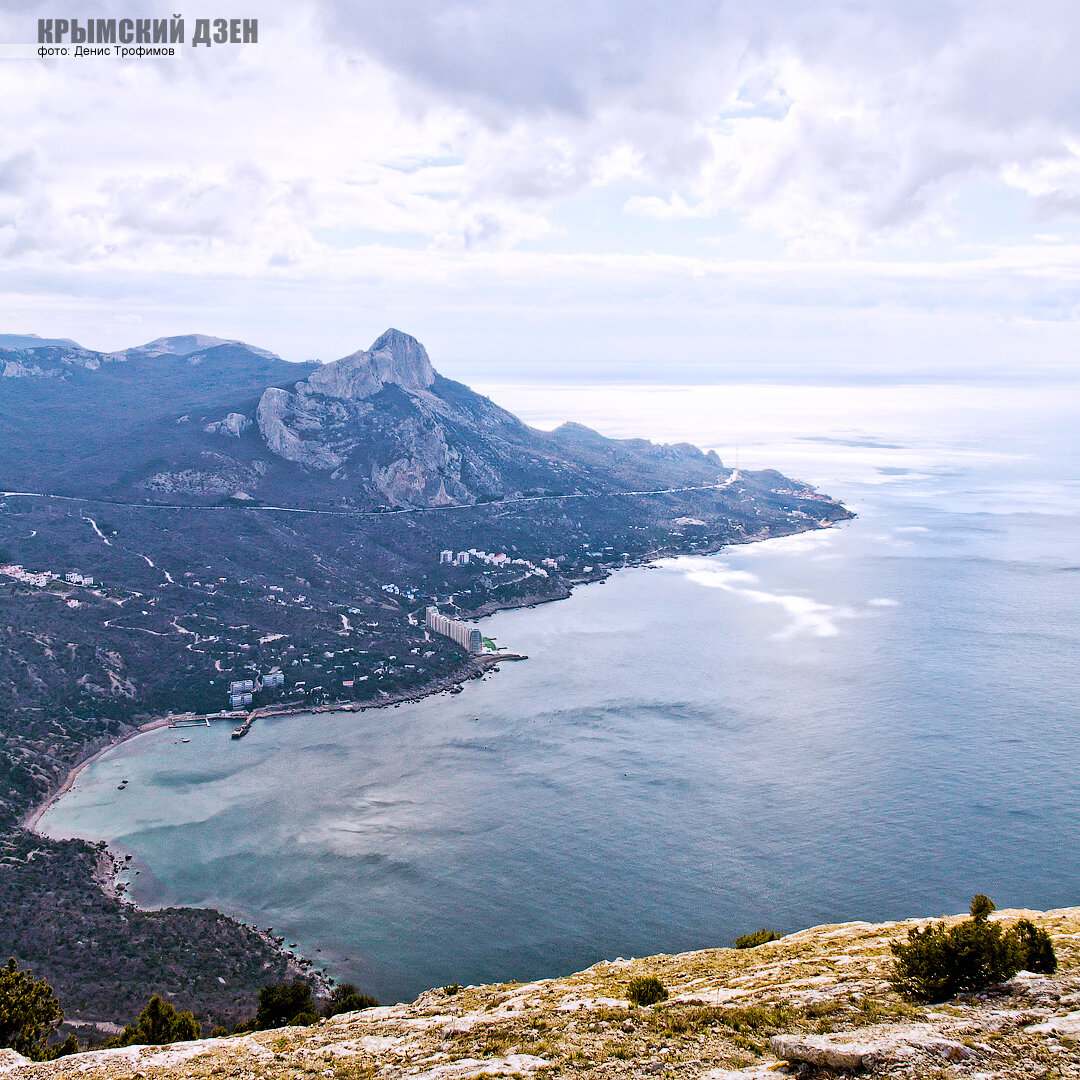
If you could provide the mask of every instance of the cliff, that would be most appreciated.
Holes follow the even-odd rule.
[[[864,1071],[877,1076],[916,1078],[1080,1077],[1080,907],[1047,912],[1003,911],[993,916],[1007,923],[1028,917],[1051,933],[1060,965],[1053,978],[1021,973],[1003,987],[936,1006],[915,1006],[899,998],[887,984],[888,946],[919,921],[879,924],[855,923],[816,927],[750,950],[719,949],[643,959],[606,961],[573,976],[541,982],[430,990],[412,1003],[341,1016],[309,1028],[292,1028],[163,1047],[100,1051],[45,1064],[12,1064],[6,1074],[19,1078],[218,1077],[421,1077],[425,1080],[462,1080],[498,1076],[659,1076],[717,1080],[760,1080],[768,1076],[835,1077]],[[669,1001],[647,1008],[628,1008],[625,989],[632,976],[657,975],[670,991]]]

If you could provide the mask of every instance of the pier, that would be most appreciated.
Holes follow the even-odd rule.
[[[252,712],[245,718],[243,722],[232,731],[231,738],[235,739],[239,739],[248,733],[256,717],[255,712]]]

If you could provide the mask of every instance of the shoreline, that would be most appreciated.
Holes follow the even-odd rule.
[[[59,787],[48,795],[45,800],[32,809],[20,822],[21,828],[38,835],[37,826],[41,819],[62,797],[70,791],[81,772],[116,747],[142,734],[168,726],[172,723],[172,717],[162,717],[154,719],[126,734],[111,740],[72,767]]]
[[[828,529],[855,518],[855,514],[849,511],[847,517],[823,524],[814,522],[783,533],[750,536],[710,544],[698,551],[688,552],[659,549],[614,567],[598,567],[595,573],[586,577],[567,579],[565,592],[550,596],[517,598],[503,603],[489,602],[472,612],[465,613],[464,618],[480,619],[508,610],[528,609],[568,599],[578,587],[601,583],[618,571],[643,568],[659,559],[693,555],[705,557],[715,555],[725,549]],[[485,674],[504,660],[528,659],[513,653],[484,655],[468,660],[462,670],[409,691],[389,696],[384,700],[369,702],[342,702],[313,705],[264,706],[247,714],[227,717],[236,721],[250,716],[252,720],[331,712],[360,712],[418,702],[439,693],[447,692]],[[20,827],[37,835],[40,820],[73,786],[81,772],[113,749],[145,733],[174,725],[177,721],[203,719],[202,714],[174,713],[154,718],[128,733],[115,738],[73,766],[62,783],[20,821]]]
[[[564,580],[563,588],[553,595],[517,597],[502,603],[488,603],[463,616],[479,620],[502,611],[526,609],[570,598],[577,587],[602,583],[618,570],[647,568],[658,560],[689,555],[704,557],[716,555],[725,549],[832,528],[857,516],[851,513],[835,521],[810,523],[783,533],[769,533],[712,543],[692,552],[661,548],[615,566],[598,566],[590,575]],[[414,703],[440,693],[461,692],[466,682],[498,669],[499,663],[529,659],[511,651],[470,657],[456,672],[405,692],[389,695],[381,701],[328,703],[317,705],[264,706],[245,715],[251,720],[333,712],[362,712]],[[47,836],[37,830],[42,818],[71,790],[82,771],[120,745],[143,734],[173,726],[179,721],[205,719],[201,714],[175,713],[151,719],[136,729],[111,740],[71,768],[62,783],[20,821],[21,827],[36,835]],[[250,920],[224,912],[220,913],[252,931],[272,951],[284,959],[291,975],[311,981],[317,995],[327,996],[336,979],[326,968],[317,968],[315,960],[278,942],[271,930],[260,927]],[[116,887],[116,879],[127,862],[106,842],[100,854],[111,863],[112,874],[94,873],[95,886],[122,904],[147,912],[128,893]],[[211,714],[219,720],[242,719]]]

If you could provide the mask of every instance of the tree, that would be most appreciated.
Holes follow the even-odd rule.
[[[267,985],[260,990],[254,1025],[259,1029],[267,1029],[293,1025],[304,1025],[316,1022],[317,1017],[310,984],[298,979],[290,983]]]
[[[178,1012],[174,1006],[155,993],[134,1024],[126,1026],[121,1034],[105,1044],[110,1047],[134,1045],[163,1045],[175,1042],[190,1041],[200,1038],[201,1028],[190,1011]]]
[[[374,998],[360,993],[357,987],[350,983],[342,983],[333,989],[328,1003],[324,1010],[324,1016],[329,1017],[344,1013],[359,1011],[377,1006],[379,1002]]]
[[[77,1042],[73,1034],[61,1044],[47,1045],[50,1037],[65,1017],[51,987],[44,978],[35,980],[31,971],[18,969],[15,958],[11,958],[0,971],[0,1046],[12,1049],[33,1060],[45,1060],[77,1051]]]

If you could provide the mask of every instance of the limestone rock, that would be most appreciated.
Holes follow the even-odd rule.
[[[435,382],[435,374],[424,346],[414,338],[395,329],[388,329],[367,351],[361,350],[319,369],[308,378],[304,392],[346,399],[359,399],[372,396],[388,384],[396,385],[407,391],[427,390]]]
[[[846,1033],[835,1035],[815,1035],[809,1034],[775,1035],[770,1040],[770,1049],[780,1060],[802,1063],[839,1070],[853,1070],[870,1067],[877,1063],[895,1056],[895,1046],[891,1047],[886,1043],[871,1040],[857,1033]]]
[[[203,429],[208,433],[238,438],[254,423],[249,416],[235,412],[231,412],[222,420],[208,424]]]
[[[927,1024],[904,1026],[885,1026],[870,1033],[855,1031],[823,1035],[799,1034],[773,1036],[769,1043],[773,1052],[781,1060],[837,1069],[865,1069],[887,1062],[901,1061],[917,1055],[952,1063],[970,1060],[975,1055],[966,1045],[944,1036]]]
[[[1047,1033],[1064,1036],[1074,1039],[1080,1039],[1080,1011],[1074,1011],[1065,1015],[1052,1017],[1046,1021],[1030,1026],[1025,1030],[1035,1033]]]

